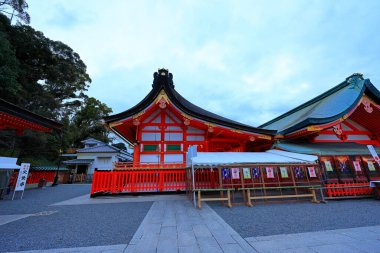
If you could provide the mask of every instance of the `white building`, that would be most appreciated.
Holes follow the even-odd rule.
[[[76,159],[69,160],[62,162],[67,165],[71,171],[76,182],[86,180],[91,181],[92,177],[94,173],[95,169],[100,170],[112,170],[114,162],[132,162],[132,155],[128,152],[103,142],[97,140],[92,138],[89,138],[81,142],[84,144],[84,148],[76,150]]]

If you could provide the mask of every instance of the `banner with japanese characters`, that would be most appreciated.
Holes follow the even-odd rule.
[[[282,179],[283,178],[288,178],[288,172],[286,167],[280,167],[280,171]]]
[[[230,179],[230,169],[228,168],[222,168],[222,179]]]
[[[239,179],[240,177],[240,168],[231,168],[232,175],[232,179]]]
[[[328,171],[332,172],[333,170],[331,163],[332,162],[325,160],[327,161],[324,161],[326,169],[326,171]]]
[[[315,168],[313,167],[308,167],[309,176],[312,177],[318,177],[316,175]]]
[[[374,162],[368,161],[367,162],[369,171],[376,171],[375,167],[373,163]]]
[[[30,163],[22,163],[21,166],[18,176],[18,178],[16,184],[15,191],[23,191],[25,187],[28,176],[30,165]]]
[[[267,178],[274,178],[274,171],[273,167],[266,167],[266,170]]]
[[[360,172],[361,172],[361,168],[360,163],[359,161],[353,161],[353,166],[354,164],[355,171]]]
[[[251,177],[250,168],[243,168],[243,178],[246,179],[251,179]]]

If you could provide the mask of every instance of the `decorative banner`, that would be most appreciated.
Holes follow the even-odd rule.
[[[376,170],[373,163],[371,161],[367,161],[369,171],[376,171]]]
[[[341,162],[339,161],[340,166],[339,164],[341,172],[343,173],[347,172],[347,167],[345,161]]]
[[[24,190],[28,176],[30,165],[30,163],[22,163],[21,166],[18,176],[18,178],[16,184],[15,191],[24,191]]]
[[[229,168],[222,168],[222,178],[225,179],[230,179],[231,175],[230,177],[230,172]]]
[[[295,173],[295,177],[298,179],[303,178],[303,176],[302,169],[299,167],[297,167],[294,169]]]
[[[240,177],[240,168],[233,168],[231,169],[232,173],[232,179],[239,179]]]
[[[361,172],[361,168],[360,163],[359,161],[353,161],[354,166],[355,170],[355,171],[360,172]]]
[[[257,166],[256,168],[252,168],[252,176],[255,178],[260,178],[260,170]]]
[[[288,178],[288,174],[287,169],[286,167],[280,167],[280,171],[282,179],[283,178]]]
[[[324,161],[326,169],[326,171],[328,171],[332,172],[333,170],[331,163],[332,162],[325,160],[327,161]]]
[[[372,145],[367,145],[368,148],[371,154],[375,160],[378,164],[380,167],[380,159],[376,151]]]
[[[243,178],[246,179],[251,179],[250,168],[243,168]]]
[[[273,167],[266,167],[266,170],[267,178],[274,178],[274,171]]]
[[[308,167],[309,176],[312,177],[318,177],[316,175],[315,168],[313,167]]]

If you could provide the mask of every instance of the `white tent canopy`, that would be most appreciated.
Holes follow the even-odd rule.
[[[194,156],[190,158],[193,166],[212,166],[223,165],[246,164],[309,164],[315,164],[318,157],[311,155],[305,155],[296,153],[274,150],[270,150],[265,152],[197,152]]]
[[[20,168],[20,166],[16,164],[17,160],[17,158],[9,157],[0,157],[0,170],[21,169]]]

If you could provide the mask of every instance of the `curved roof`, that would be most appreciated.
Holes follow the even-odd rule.
[[[12,116],[20,118],[30,122],[32,122],[49,129],[54,129],[60,131],[63,126],[63,125],[57,122],[27,110],[13,104],[0,98],[0,112],[3,112]]]
[[[340,84],[322,94],[307,102],[276,118],[260,126],[261,127],[266,129],[277,130],[279,134],[285,134],[293,132],[310,125],[316,125],[325,124],[339,119],[353,109],[361,99],[364,93],[379,104],[380,100],[380,92],[372,84],[369,79],[363,79],[362,74],[353,74]]]
[[[275,131],[257,128],[234,121],[210,112],[199,107],[193,104],[180,95],[174,88],[173,79],[173,75],[166,70],[160,68],[159,72],[154,74],[153,88],[143,100],[133,107],[121,113],[109,116],[104,118],[104,119],[107,124],[130,117],[142,111],[151,105],[159,94],[161,90],[164,90],[170,100],[178,109],[192,117],[223,126],[245,131],[269,135],[273,135],[277,132]]]

